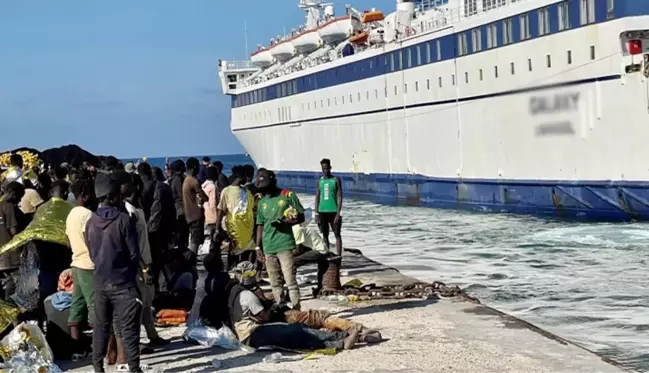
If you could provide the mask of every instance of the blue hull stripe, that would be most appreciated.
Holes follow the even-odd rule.
[[[395,174],[373,174],[335,173],[343,179],[343,188],[346,195],[355,195],[386,203],[405,203],[410,205],[445,208],[474,210],[478,211],[540,215],[562,218],[612,221],[649,220],[649,181],[579,181],[543,180],[454,179],[436,178],[419,175]],[[302,192],[314,192],[320,172],[281,171],[277,173],[280,186]]]
[[[349,117],[353,117],[392,111],[416,108],[466,102],[512,95],[539,91],[559,88],[586,84],[590,83],[617,80],[621,78],[620,74],[571,81],[544,85],[542,85],[487,94],[464,97],[457,99],[452,99],[437,101],[433,101],[407,105],[396,106],[383,109],[378,109],[366,111],[335,115],[325,116],[285,122],[234,129],[231,131],[237,132],[295,124],[337,119]]]

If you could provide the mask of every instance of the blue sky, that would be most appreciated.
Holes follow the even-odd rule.
[[[229,98],[222,95],[217,68],[218,59],[245,59],[244,23],[247,23],[249,50],[259,43],[267,43],[271,37],[303,23],[303,14],[297,7],[297,0],[259,0],[237,1],[210,0],[5,0],[0,3],[0,151],[22,146],[40,149],[74,143],[94,153],[129,157],[240,153],[244,151],[229,130]],[[359,0],[352,3],[359,11],[373,7],[393,11],[395,0]],[[338,14],[344,12],[345,1],[334,1]]]

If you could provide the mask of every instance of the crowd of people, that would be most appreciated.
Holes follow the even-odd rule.
[[[321,163],[323,174],[317,185],[315,218],[323,235],[305,225],[305,210],[294,192],[278,187],[275,174],[269,170],[248,165],[233,167],[229,177],[223,173],[223,163],[208,158],[167,161],[164,168],[152,167],[146,160],[124,163],[113,157],[106,157],[100,165],[83,164],[36,168],[27,174],[20,155],[11,155],[11,167],[1,176],[0,219],[0,272],[4,285],[2,291],[5,301],[25,303],[18,285],[24,269],[34,263],[39,270],[35,306],[21,317],[34,319],[46,326],[48,338],[56,338],[55,353],[60,358],[92,356],[94,371],[103,372],[105,364],[134,372],[141,371],[140,354],[160,348],[170,342],[157,335],[154,311],[177,309],[189,311],[214,328],[227,324],[242,342],[253,347],[269,346],[292,349],[351,348],[355,343],[380,341],[380,334],[357,324],[330,317],[325,311],[301,311],[296,267],[305,263],[318,262],[319,281],[329,262],[340,260],[342,255],[342,182],[331,174],[331,162],[324,158]],[[65,213],[62,222],[67,244],[36,235],[26,245],[14,246],[8,251],[3,249],[24,232],[48,220],[55,208]],[[264,271],[268,274],[273,298],[269,301],[259,287]],[[210,252],[201,260],[208,276],[199,292],[199,260],[203,251]],[[329,252],[329,228],[336,237],[336,252]],[[140,345],[140,327],[145,329],[149,344]],[[92,343],[86,336],[92,329]],[[59,343],[68,336],[71,343]],[[316,292],[323,287],[320,280]],[[237,274],[232,279],[228,271]]]

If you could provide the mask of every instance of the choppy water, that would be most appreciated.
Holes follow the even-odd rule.
[[[484,303],[509,313],[640,370],[649,371],[649,275],[649,224],[633,223],[626,224],[574,223],[511,215],[474,213],[413,207],[389,206],[349,199],[345,201],[343,237],[345,247],[356,248],[374,260],[397,268],[405,274],[426,281],[439,280],[465,288]],[[303,204],[313,206],[313,196],[303,195]]]

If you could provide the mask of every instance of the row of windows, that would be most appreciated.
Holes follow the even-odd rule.
[[[557,5],[558,30],[562,31],[571,28],[569,0],[565,0]],[[580,14],[581,20],[581,25],[591,24],[595,22],[595,0],[581,0]],[[545,35],[550,33],[550,7],[546,7],[541,9],[537,10],[538,24],[538,35]],[[530,18],[530,13],[526,13],[518,16],[519,32],[518,41],[524,41],[532,38]],[[514,35],[514,18],[509,18],[502,21],[502,45],[508,45],[515,42]],[[494,23],[486,26],[486,39],[487,49],[495,48],[499,46],[498,37],[498,24]],[[472,52],[474,53],[482,51],[482,27],[470,30],[471,38]],[[466,32],[457,35],[458,57],[469,54],[468,40]]]
[[[573,28],[572,21],[585,25],[610,18],[614,13],[614,0],[601,1],[597,0],[564,0],[564,1],[454,35],[449,35],[395,51],[330,69],[286,82],[277,84],[233,97],[232,107],[238,107],[347,83],[436,62],[483,51],[483,47],[490,49]],[[482,0],[484,9],[500,6],[498,0]]]
[[[353,94],[345,95],[302,103],[301,108],[303,112],[322,108],[348,104],[360,103],[364,100],[369,101],[372,99],[379,99],[380,94],[378,89],[374,89],[373,93],[367,90],[364,95],[360,92]],[[403,84],[402,92],[399,92],[399,85],[394,85],[392,91],[394,96],[401,94],[408,94],[409,90],[414,88],[414,92],[420,92],[420,90],[431,90],[435,84],[435,80],[427,79],[421,83],[415,80],[414,84]],[[283,122],[292,120],[292,115],[290,107],[277,108],[279,121]],[[269,115],[270,111],[255,112],[251,118],[244,114],[244,119],[265,119]],[[566,64],[571,65],[574,63],[572,50],[566,50]],[[545,64],[547,68],[553,68],[553,61],[552,56],[548,54],[545,58]],[[516,75],[517,71],[515,62],[509,63],[509,75]],[[497,79],[501,77],[501,71],[498,66],[493,66],[493,77]],[[590,46],[590,60],[596,60],[596,51],[595,46]],[[525,65],[528,71],[532,72],[534,68],[532,59],[528,59]],[[482,69],[478,69],[478,77],[479,81],[484,81],[486,72]],[[470,72],[464,72],[464,83],[470,84]],[[443,88],[444,78],[439,76],[436,83],[439,88]],[[457,83],[455,74],[451,74],[450,82],[454,87]],[[388,87],[384,87],[382,93],[385,98],[389,97]]]

